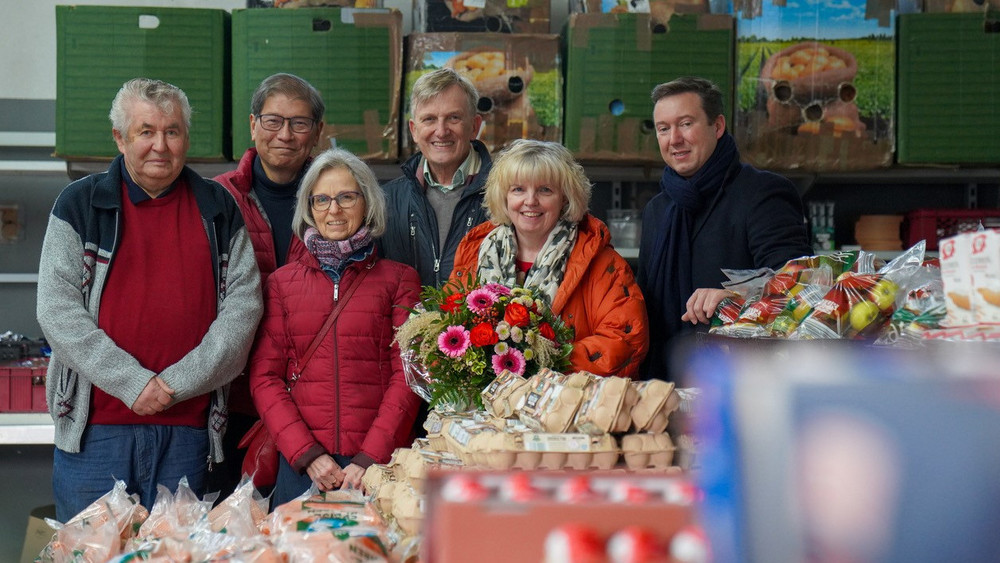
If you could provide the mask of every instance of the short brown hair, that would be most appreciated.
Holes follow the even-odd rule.
[[[657,85],[653,90],[651,96],[654,105],[663,98],[690,92],[696,93],[700,97],[703,110],[706,114],[710,123],[714,122],[716,118],[724,113],[723,97],[722,92],[714,82],[703,78],[702,77],[681,77],[671,81]]]

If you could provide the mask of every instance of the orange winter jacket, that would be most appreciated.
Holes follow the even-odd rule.
[[[564,277],[552,304],[552,310],[574,329],[574,339],[570,362],[574,370],[583,370],[599,375],[634,376],[648,349],[648,324],[645,303],[629,264],[611,247],[609,230],[600,220],[587,213],[579,224],[577,240],[571,252]],[[468,232],[458,247],[450,279],[454,282],[464,280],[469,272],[477,275],[479,247],[486,235],[497,226],[485,221]]]

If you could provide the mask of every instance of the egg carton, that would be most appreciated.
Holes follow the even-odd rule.
[[[577,433],[526,433],[516,434],[500,433],[488,440],[472,445],[481,449],[472,458],[483,461],[480,466],[498,470],[518,469],[522,470],[545,469],[553,470],[568,469],[611,469],[619,462],[620,452],[613,437],[609,435],[599,436]]]
[[[633,382],[632,385],[638,396],[638,400],[630,411],[631,430],[639,432],[661,433],[667,428],[670,415],[681,406],[682,398],[675,388],[675,383],[655,380]]]
[[[655,469],[662,470],[671,467],[676,449],[669,435],[665,433],[652,434],[648,433],[630,434],[623,436],[621,442],[622,456],[627,467],[632,470],[648,469]]]
[[[632,411],[639,398],[639,393],[633,386],[630,379],[612,376],[594,379],[584,388],[582,400],[574,419],[573,426],[576,431],[593,435],[626,432],[632,424]]]

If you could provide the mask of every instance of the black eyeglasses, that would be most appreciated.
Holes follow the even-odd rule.
[[[363,198],[363,194],[356,191],[347,191],[332,197],[324,194],[321,194],[309,196],[310,203],[313,210],[322,211],[329,209],[334,199],[341,209],[349,209],[355,206],[359,200]]]
[[[306,117],[294,117],[288,118],[275,114],[258,114],[257,119],[263,129],[270,131],[277,131],[281,130],[285,122],[289,121],[292,132],[301,134],[311,132],[315,123],[314,119]]]

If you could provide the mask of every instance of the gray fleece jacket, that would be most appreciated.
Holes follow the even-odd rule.
[[[121,156],[117,157],[105,173],[94,174],[73,182],[60,193],[51,212],[40,257],[36,317],[53,351],[46,381],[48,407],[55,424],[55,447],[68,452],[79,452],[82,435],[87,424],[91,393],[94,385],[132,406],[150,379],[157,374],[174,390],[177,402],[214,391],[209,409],[210,458],[217,462],[222,460],[221,437],[226,428],[228,385],[243,369],[263,309],[258,269],[244,223],[234,198],[217,183],[203,179],[186,166],[181,173],[194,193],[211,249],[217,290],[217,314],[202,342],[175,364],[158,374],[144,368],[97,326],[102,291],[120,241],[122,194]]]

